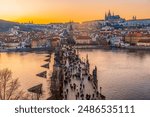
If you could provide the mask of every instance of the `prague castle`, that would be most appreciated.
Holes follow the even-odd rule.
[[[108,21],[124,21],[126,20],[122,18],[118,15],[114,15],[114,13],[111,13],[110,9],[108,13],[105,13],[105,20]]]

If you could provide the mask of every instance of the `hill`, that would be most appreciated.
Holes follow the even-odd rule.
[[[19,25],[19,23],[15,22],[8,21],[2,20],[0,18],[0,32],[4,32],[10,30],[8,29],[16,25]]]

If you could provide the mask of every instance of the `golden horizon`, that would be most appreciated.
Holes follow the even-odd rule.
[[[132,16],[137,16],[137,19],[146,19],[150,18],[150,13],[149,15],[150,9],[150,1],[148,0],[128,0],[124,1],[120,0],[73,0],[24,0],[0,0],[0,19],[22,23],[25,23],[33,21],[34,23],[39,24],[56,23],[61,22],[63,23],[71,21],[77,22],[81,22],[95,20],[103,20],[104,18],[105,12],[107,12],[110,10],[116,14],[121,16],[123,18],[128,19],[126,20],[132,19]]]

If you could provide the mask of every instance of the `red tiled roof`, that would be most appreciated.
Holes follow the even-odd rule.
[[[61,39],[58,37],[54,37],[53,36],[52,41],[57,41]]]
[[[91,40],[91,37],[87,36],[77,36],[76,39],[82,40],[80,39],[85,40]]]
[[[135,33],[130,33],[126,36],[130,36],[141,37],[142,35],[142,33],[141,33],[133,32]]]

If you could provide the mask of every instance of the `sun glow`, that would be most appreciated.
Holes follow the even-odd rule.
[[[148,0],[124,0],[126,1],[118,0],[0,0],[0,19],[11,20],[9,21],[25,22],[32,21],[35,23],[39,23],[60,22],[66,22],[71,20],[80,22],[90,20],[100,19],[104,19],[104,15],[109,9],[115,13],[121,15],[121,17],[128,19],[131,19],[133,15],[136,15],[138,19],[139,18],[150,18],[150,13],[149,15],[150,9],[150,1]]]

